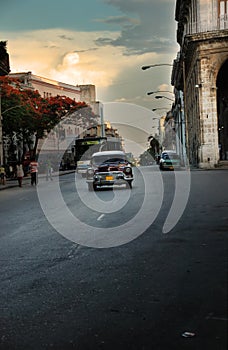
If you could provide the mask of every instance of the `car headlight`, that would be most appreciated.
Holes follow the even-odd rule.
[[[131,172],[131,168],[130,167],[126,167],[125,169],[125,173],[130,174]]]
[[[87,171],[87,175],[90,177],[94,175],[94,173],[93,169],[88,169]]]

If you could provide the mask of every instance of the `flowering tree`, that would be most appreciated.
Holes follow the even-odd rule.
[[[34,157],[36,155],[38,142],[41,139],[57,125],[61,121],[68,116],[73,115],[79,126],[83,126],[86,127],[91,125],[91,123],[96,124],[98,116],[95,116],[90,107],[84,102],[78,102],[68,97],[62,96],[58,96],[46,98],[42,98],[38,91],[34,91],[29,89],[21,90],[19,81],[6,77],[0,77],[2,115],[3,119],[3,135],[11,140],[15,139],[27,146]],[[23,147],[23,152],[25,151],[25,147]]]

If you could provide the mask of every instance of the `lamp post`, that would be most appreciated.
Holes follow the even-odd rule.
[[[146,65],[141,67],[142,70],[146,70],[154,67],[165,66],[173,66],[173,64],[165,63],[160,63],[162,64],[158,64]]]
[[[164,98],[173,102],[174,102],[174,100],[168,97],[162,95],[158,95],[154,97],[157,99],[161,99]]]
[[[153,108],[152,111],[161,110],[170,110],[170,108],[166,107],[159,107],[157,108]]]
[[[162,133],[161,122],[163,117],[159,116],[157,117],[153,117],[152,120],[155,120],[159,123],[155,126],[154,124],[152,127],[152,129],[156,129],[155,132],[155,138],[157,135],[157,139],[159,143],[159,144],[161,148],[162,142]]]
[[[168,93],[173,94],[173,92],[164,90],[162,91],[163,90],[159,90],[155,91],[147,92],[147,95],[151,95],[155,93]]]
[[[104,118],[104,114],[103,103],[99,102],[99,111],[101,126],[101,137],[105,137],[105,127]]]

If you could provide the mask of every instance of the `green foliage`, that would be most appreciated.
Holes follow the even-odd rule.
[[[89,107],[83,102],[77,102],[70,98],[63,96],[58,96],[47,98],[42,98],[38,91],[28,90],[30,89],[22,90],[18,81],[11,79],[8,77],[0,77],[1,99],[1,103],[2,109],[1,113],[3,118],[3,135],[11,139],[15,136],[14,139],[20,140],[30,148],[32,143],[31,140],[35,137],[35,143],[33,151],[33,155],[35,156],[39,139],[41,139],[57,125],[62,120],[67,116],[75,114],[78,121],[78,126],[89,124],[96,119],[90,107]]]

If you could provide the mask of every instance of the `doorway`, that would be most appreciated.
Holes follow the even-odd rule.
[[[228,160],[228,78],[227,80],[228,74],[228,59],[227,59],[220,69],[217,78],[217,100],[218,122],[218,130],[219,150],[220,160]]]

